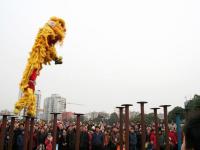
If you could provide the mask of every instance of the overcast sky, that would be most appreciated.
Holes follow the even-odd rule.
[[[63,57],[63,65],[58,65],[44,66],[38,79],[36,89],[41,90],[42,94],[42,105],[44,98],[54,93],[58,93],[62,96],[67,98],[67,102],[83,104],[85,106],[67,105],[67,111],[83,112],[96,111],[103,111],[112,112],[116,106],[126,103],[130,103],[134,105],[131,110],[139,111],[139,105],[135,103],[142,100],[150,102],[145,107],[145,112],[151,112],[148,108],[158,106],[161,104],[170,104],[174,107],[184,105],[185,97],[190,98],[195,94],[200,94],[200,5],[200,1],[176,0],[170,0],[166,1],[158,0],[64,0],[1,0],[0,11],[1,24],[0,33],[0,56],[1,71],[0,80],[1,85],[0,96],[0,109],[7,109],[12,110],[16,101],[18,100],[19,86],[25,66],[39,28],[42,27],[51,16],[55,16],[62,17],[67,23],[67,35],[62,47],[57,46],[57,53]]]

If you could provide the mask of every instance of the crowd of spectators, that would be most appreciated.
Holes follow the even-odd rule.
[[[114,123],[113,125],[109,125],[105,123],[100,123],[96,124],[90,121],[88,122],[81,123],[80,130],[80,150],[119,150],[120,146],[119,123]],[[33,141],[33,145],[32,150],[52,150],[52,143],[53,139],[52,135],[53,129],[52,123],[47,123],[40,121],[35,123],[34,128]],[[57,144],[56,146],[58,150],[75,150],[76,134],[76,124],[74,123],[58,121],[57,124]],[[140,124],[131,123],[129,130],[129,150],[141,150],[141,128]],[[21,121],[16,121],[14,128],[13,145],[13,150],[22,150],[24,142],[24,123]],[[146,150],[152,150],[156,149],[156,145],[157,141],[156,142],[155,128],[154,123],[150,125],[146,126],[146,133],[145,146]],[[169,126],[169,138],[170,148],[173,150],[177,150],[177,138],[176,127],[174,123]],[[165,129],[163,124],[159,124],[159,129],[158,127],[159,135],[159,141],[158,141],[161,150],[164,150],[166,146],[165,139]],[[10,132],[6,132],[4,148],[7,150],[9,137],[8,133]],[[123,132],[123,141],[125,141],[125,129]],[[7,131],[9,130],[9,122],[7,125]]]

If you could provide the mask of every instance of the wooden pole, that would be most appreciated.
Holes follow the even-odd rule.
[[[142,133],[141,142],[141,150],[145,150],[146,135],[145,123],[144,118],[144,104],[148,102],[144,101],[140,101],[136,103],[140,104],[141,110],[141,122],[140,120]]]
[[[132,106],[132,104],[123,104],[122,106],[126,107],[125,108],[125,149],[128,150],[129,150],[129,123],[130,125],[129,118],[129,106]]]
[[[53,128],[53,150],[56,150],[56,144],[57,130],[57,115],[61,113],[56,113],[52,112],[54,113],[50,113],[54,115],[54,119],[53,123],[54,121]]]
[[[120,137],[120,150],[123,150],[123,108],[125,107],[115,107],[119,109],[119,113],[120,123],[120,127],[119,131]]]
[[[80,116],[84,115],[85,114],[75,113],[73,114],[77,116],[76,129],[76,137],[75,150],[79,150],[80,146]]]
[[[154,121],[155,125],[156,139],[156,150],[160,150],[159,139],[158,126],[157,114],[157,110],[161,108],[154,107],[156,108],[151,108],[154,112]]]
[[[172,105],[162,105],[159,107],[163,107],[164,111],[164,117],[165,131],[165,136],[166,134],[165,138],[166,146],[166,150],[170,150],[169,139],[169,134],[168,136],[169,132],[168,122],[167,109],[167,108],[171,106]]]

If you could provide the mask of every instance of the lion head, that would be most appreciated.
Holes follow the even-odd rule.
[[[55,33],[56,35],[52,42],[54,42],[51,44],[56,44],[54,43],[58,42],[62,43],[64,39],[66,30],[65,23],[63,19],[56,17],[51,17],[49,21],[47,23],[52,29]]]

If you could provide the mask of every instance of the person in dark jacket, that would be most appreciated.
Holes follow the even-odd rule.
[[[20,132],[17,137],[17,150],[23,150],[24,143],[23,139],[24,141],[24,130],[20,130]]]
[[[137,138],[137,142],[136,146],[137,150],[140,150],[141,148],[141,131],[139,129],[139,127],[136,132],[135,130]]]
[[[62,145],[62,141],[61,140],[63,133],[64,128],[62,123],[59,123],[57,129],[57,141],[56,139],[58,146],[58,150],[61,150],[62,148],[61,149]]]
[[[71,126],[68,128],[67,135],[67,150],[74,150],[75,148],[76,135],[75,126]]]
[[[62,135],[60,139],[60,143],[58,144],[60,144],[58,148],[60,150],[66,150],[67,148],[67,131],[65,130],[64,129]]]
[[[88,129],[84,126],[83,125],[80,129],[81,133],[80,131],[80,150],[89,150],[89,136],[87,130]]]
[[[46,132],[45,132],[44,128],[41,128],[37,136],[37,141],[38,147],[45,147],[45,140],[47,136]]]
[[[18,150],[18,145],[19,143],[18,143],[17,142],[17,138],[18,140],[18,142],[20,142],[19,141],[18,136],[18,135],[22,134],[22,132],[24,129],[24,124],[22,123],[18,124],[20,125],[16,124],[14,128],[13,142],[12,149]]]
[[[165,139],[163,131],[160,129],[159,134],[159,142],[160,150],[165,150],[165,145],[166,147],[165,143]]]
[[[36,150],[37,148],[37,138],[38,132],[38,128],[35,126],[33,130],[33,136],[32,143],[33,141],[32,146],[32,150]]]
[[[129,150],[136,150],[137,140],[137,136],[135,131],[133,127],[130,128],[129,137]]]
[[[95,131],[92,136],[92,150],[103,150],[103,135],[100,131],[100,128],[97,126],[96,125]]]
[[[116,150],[118,145],[119,145],[120,141],[120,139],[119,130],[115,127],[113,127],[112,130],[110,137],[110,150]]]
[[[12,150],[13,149],[17,147],[17,137],[19,133],[20,133],[18,128],[17,128],[15,129],[14,129],[13,142]]]

